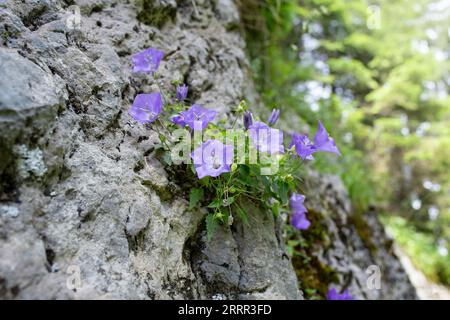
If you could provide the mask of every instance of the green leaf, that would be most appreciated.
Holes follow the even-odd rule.
[[[208,187],[210,184],[211,180],[209,176],[207,176],[199,180],[199,182],[200,184],[206,186],[204,187]]]
[[[246,186],[251,186],[249,187],[255,186],[257,185],[257,181],[256,179],[252,179],[249,176],[245,177],[237,178],[237,181],[241,183]]]
[[[238,206],[237,205],[236,210],[237,216],[247,225],[249,225],[248,218],[248,214],[245,210]]]
[[[165,152],[163,156],[163,161],[169,166],[171,166],[173,162],[172,163],[172,158],[170,153],[169,152]]]
[[[267,176],[261,176],[260,179],[265,188],[269,188],[270,190],[271,182]]]
[[[223,200],[222,205],[222,206],[226,207],[231,205],[235,200],[235,197],[228,197],[228,198]]]
[[[162,143],[166,141],[166,137],[162,134],[159,134],[159,138]]]
[[[218,225],[218,223],[214,215],[215,214],[208,214],[206,218],[206,228],[208,241],[210,241]]]
[[[189,209],[193,209],[199,202],[203,197],[204,196],[204,192],[203,189],[199,188],[194,188],[192,189],[191,189],[189,197]]]
[[[219,208],[222,204],[222,203],[221,199],[216,199],[214,200],[206,207],[211,208]]]
[[[243,184],[249,186],[256,186],[257,184],[257,180],[253,177],[254,178],[251,177],[250,170],[249,166],[245,165],[239,165],[238,168],[239,174],[237,178],[238,181]]]
[[[279,181],[277,185],[277,189],[279,198],[280,198],[282,203],[287,203],[288,200],[289,186],[286,182],[283,181]]]
[[[275,201],[272,207],[272,211],[275,218],[277,218],[279,215],[279,202],[277,201]]]
[[[241,177],[245,177],[249,176],[250,172],[250,168],[246,165],[242,165],[240,166],[239,167],[239,173]]]
[[[311,295],[316,294],[317,290],[315,289],[306,288],[305,291],[308,295]]]

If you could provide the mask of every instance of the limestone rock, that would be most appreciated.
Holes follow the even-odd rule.
[[[5,298],[27,298],[75,299],[79,298],[122,299],[211,298],[216,294],[232,291],[235,298],[249,294],[277,298],[299,298],[294,271],[288,259],[282,259],[283,249],[275,234],[274,220],[265,218],[256,230],[223,231],[227,244],[216,241],[214,249],[207,250],[204,263],[196,259],[193,240],[204,233],[204,211],[190,212],[181,189],[173,185],[164,169],[151,152],[158,139],[156,134],[131,120],[127,111],[136,93],[157,89],[152,79],[131,73],[130,54],[151,46],[163,50],[169,57],[160,64],[161,85],[168,88],[173,79],[185,81],[192,88],[191,99],[225,113],[243,97],[248,80],[241,66],[246,64],[242,37],[237,31],[226,31],[229,25],[238,21],[237,8],[221,1],[217,4],[206,2],[195,7],[190,3],[178,8],[175,1],[144,1],[128,4],[123,1],[74,1],[78,8],[55,1],[9,1],[0,8],[2,45],[0,52],[2,77],[0,81],[0,125],[2,155],[9,164],[0,168],[3,181],[0,228],[0,297]],[[260,236],[259,253],[271,258],[262,261],[251,249],[250,235]],[[217,266],[218,252],[225,253],[227,268]],[[80,12],[79,24],[68,24],[68,19]],[[201,236],[195,246],[211,246]],[[142,10],[151,6],[155,11],[143,17]],[[219,284],[218,293],[211,289],[215,283]],[[282,271],[287,278],[276,277]]]
[[[172,80],[182,80],[190,86],[189,99],[219,111],[223,117],[246,96],[257,97],[248,74],[244,39],[235,26],[239,23],[239,13],[231,0],[203,1],[161,1],[74,0],[74,7],[61,0],[12,0],[0,4],[0,219],[0,298],[27,299],[223,299],[227,298],[302,299],[291,262],[285,251],[281,220],[250,206],[252,223],[249,227],[236,220],[232,227],[219,230],[212,242],[206,239],[204,223],[205,210],[188,210],[186,190],[176,184],[152,152],[158,141],[158,134],[132,121],[127,111],[137,93],[158,90],[155,82],[148,76],[132,74],[130,55],[147,47],[155,47],[167,53],[159,68],[161,87],[169,88]],[[316,210],[328,215],[324,220],[331,237],[338,238],[331,250],[317,247],[317,257],[341,275],[355,274],[350,286],[360,298],[402,298],[413,292],[397,261],[387,248],[371,254],[351,224],[351,209],[345,191],[329,192],[323,189],[329,208]],[[386,274],[383,290],[377,293],[366,292],[360,285],[367,263],[382,264]],[[373,239],[384,239],[383,229],[374,221]],[[325,180],[318,178],[317,191]]]

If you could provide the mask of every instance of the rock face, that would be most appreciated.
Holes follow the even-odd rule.
[[[339,178],[335,176],[320,175],[312,171],[305,180],[306,196],[309,215],[314,222],[314,227],[302,234],[309,244],[306,254],[310,257],[306,264],[294,256],[293,262],[302,288],[307,288],[311,276],[330,287],[340,290],[348,289],[357,299],[417,299],[416,292],[396,255],[393,241],[385,232],[377,217],[374,207],[362,215],[356,213],[353,209],[346,190]]]
[[[137,93],[160,90],[152,79],[131,73],[130,55],[147,47],[155,47],[167,53],[159,68],[161,88],[169,88],[172,80],[184,80],[190,87],[189,99],[220,112],[223,116],[244,97],[254,94],[246,70],[245,44],[236,27],[239,23],[238,11],[231,0],[182,2],[171,0],[140,1],[90,0],[66,1],[58,0],[0,1],[0,225],[0,299],[74,299],[107,298],[130,299],[202,299],[247,298],[302,299],[292,264],[285,252],[281,219],[274,219],[271,214],[251,208],[251,228],[237,221],[229,228],[220,229],[211,241],[206,240],[203,220],[206,212],[188,210],[186,190],[174,182],[152,152],[159,140],[157,134],[132,121],[127,111]],[[352,273],[351,287],[362,298],[393,298],[414,297],[414,292],[396,259],[384,248],[372,256],[348,221],[351,210],[341,206],[349,202],[346,195],[331,195],[334,215],[324,219],[333,236],[341,236],[335,224],[343,224],[349,234],[331,250],[317,247],[317,257],[343,275]],[[387,277],[380,291],[369,292],[363,288],[364,267],[370,262],[381,264]],[[373,241],[385,241],[382,227],[378,227]]]
[[[231,230],[222,230],[213,242],[206,241],[203,229],[204,212],[188,211],[185,191],[173,183],[161,164],[150,155],[158,139],[157,134],[132,121],[127,111],[136,94],[159,89],[151,79],[131,74],[130,55],[149,46],[164,50],[166,57],[159,68],[161,86],[169,88],[172,80],[184,80],[190,85],[190,99],[224,114],[244,97],[248,82],[243,40],[237,31],[229,31],[239,23],[238,11],[231,1],[189,3],[178,5],[173,1],[142,1],[126,4],[122,1],[76,1],[77,7],[68,7],[64,1],[9,1],[1,7],[2,45],[0,49],[1,69],[0,114],[2,141],[0,251],[0,296],[4,298],[212,298],[231,298],[246,297],[296,299],[301,298],[290,260],[283,257],[283,240],[276,237],[277,226],[271,215],[255,211],[256,228],[250,229],[236,223]],[[82,18],[76,15],[78,8]]]

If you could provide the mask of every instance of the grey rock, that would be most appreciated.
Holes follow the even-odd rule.
[[[0,79],[0,86],[2,89],[0,92],[0,134],[11,139],[18,131],[24,129],[27,119],[32,119],[36,128],[45,127],[48,122],[53,120],[53,118],[56,114],[57,108],[61,103],[62,89],[57,80],[53,78],[49,69],[37,65],[31,61],[21,56],[17,51],[0,47],[0,71],[3,76]]]
[[[46,173],[47,169],[43,159],[43,154],[41,150],[37,149],[29,150],[26,145],[17,145],[14,150],[16,154],[17,159],[17,170],[18,176],[24,179],[28,179],[32,173],[36,177],[42,177]]]
[[[316,216],[316,223],[320,223],[327,237],[314,245],[311,249],[312,256],[335,272],[337,278],[327,285],[340,290],[347,289],[358,299],[417,299],[416,292],[399,260],[393,250],[393,240],[387,235],[378,219],[374,208],[370,211],[363,214],[354,212],[345,187],[338,177],[330,175],[321,175],[312,171],[305,180],[306,186],[307,206]],[[376,287],[371,279],[379,274],[380,287]]]
[[[273,217],[272,213],[261,212],[249,203],[245,208],[250,213],[248,225],[237,219],[230,228],[220,228],[214,235],[211,240],[207,240],[206,234],[203,230],[194,240],[190,248],[193,267],[195,272],[201,275],[205,285],[204,290],[209,298],[214,298],[217,291],[229,299],[303,299],[298,289],[296,277],[291,268],[291,263],[285,252],[283,240],[278,237],[281,225],[278,220]]]
[[[13,206],[6,205],[2,205],[1,207],[0,205],[0,213],[7,217],[10,217],[15,218],[19,215],[19,211],[17,207]]]
[[[240,20],[239,16],[239,12],[235,4],[232,0],[215,0],[215,9],[218,15],[219,19],[225,26],[229,28],[234,26],[235,27],[239,26],[238,25]]]
[[[231,27],[240,20],[236,7],[231,1],[194,1],[177,5],[176,1],[156,1],[156,6],[169,16],[159,24],[138,21],[143,4],[114,0],[78,0],[73,2],[80,7],[81,23],[78,29],[67,28],[67,1],[57,0],[9,1],[0,7],[0,72],[0,200],[0,298],[31,299],[220,299],[231,298],[250,299],[302,299],[295,273],[283,245],[282,221],[249,205],[251,228],[236,219],[229,228],[221,228],[210,242],[206,239],[204,223],[205,210],[188,210],[187,194],[152,153],[159,135],[133,121],[127,111],[137,93],[158,90],[153,78],[132,73],[130,55],[149,46],[165,51],[169,58],[162,61],[159,69],[161,86],[172,91],[171,80],[183,80],[190,88],[190,100],[219,111],[223,117],[245,96],[257,97],[246,70],[245,43],[241,35]],[[343,274],[351,271],[361,278],[363,274],[362,265],[367,262],[393,262],[385,268],[401,268],[387,251],[374,260],[349,225],[347,232],[355,238],[353,245],[342,240],[334,249],[344,260],[338,260],[318,247],[318,257]],[[337,234],[337,225],[346,225],[351,211],[346,193],[329,193],[329,206],[336,207],[336,214],[327,218],[331,235]],[[359,297],[403,297],[400,288],[373,296],[356,286]],[[393,272],[389,279],[406,282],[401,276],[397,280]]]
[[[216,18],[210,2],[196,7],[202,21],[192,19],[189,5],[186,12],[178,14],[175,23],[161,29],[139,23],[136,18],[140,9],[119,1],[75,1],[81,10],[80,30],[67,29],[67,8],[62,1],[37,1],[33,2],[10,2],[0,16],[11,31],[4,47],[0,49],[2,73],[14,78],[1,81],[1,134],[6,140],[4,148],[10,150],[11,169],[6,177],[11,180],[10,171],[18,178],[12,181],[10,193],[3,194],[10,202],[2,208],[2,220],[0,224],[0,272],[2,297],[23,299],[34,298],[76,299],[80,298],[121,299],[201,298],[226,297],[224,293],[233,292],[233,297],[257,293],[260,297],[299,298],[294,272],[289,262],[278,258],[283,249],[275,238],[273,221],[261,221],[260,232],[269,233],[259,247],[261,253],[270,256],[268,264],[259,264],[262,273],[252,272],[258,258],[255,254],[244,259],[240,251],[249,252],[249,247],[238,242],[248,240],[238,231],[222,230],[226,243],[215,240],[216,245],[203,253],[207,255],[200,271],[197,266],[195,247],[206,245],[202,237],[197,244],[191,241],[204,233],[203,220],[205,211],[188,211],[187,202],[170,180],[162,164],[149,152],[158,141],[157,135],[132,121],[126,112],[136,93],[157,88],[151,78],[131,74],[130,54],[149,46],[172,52],[171,58],[162,62],[160,68],[162,85],[168,89],[173,78],[183,80],[193,89],[192,96],[201,103],[225,112],[239,101],[246,89],[246,77],[239,63],[245,65],[244,44],[239,34],[225,31],[229,18],[220,13],[220,21]],[[283,279],[275,277],[274,270],[281,269],[290,277]],[[176,1],[162,1],[159,5],[176,9]],[[215,283],[220,283],[220,291],[211,292]],[[228,268],[220,267],[225,263],[230,263]]]

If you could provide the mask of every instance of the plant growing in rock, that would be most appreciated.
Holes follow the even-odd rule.
[[[247,208],[252,205],[271,211],[276,217],[282,212],[291,211],[290,222],[295,229],[306,230],[311,224],[307,217],[307,210],[304,204],[305,197],[297,192],[300,182],[297,172],[303,161],[313,160],[313,154],[320,151],[341,154],[321,122],[318,123],[318,129],[312,143],[307,135],[294,133],[286,149],[282,131],[273,127],[280,116],[280,111],[274,108],[266,123],[254,117],[244,100],[234,108],[230,127],[227,121],[218,121],[218,112],[196,104],[188,106],[185,102],[188,94],[188,88],[185,84],[175,83],[176,88],[159,88],[160,92],[138,94],[129,110],[129,114],[137,121],[157,132],[161,142],[157,147],[161,152],[163,161],[169,166],[183,164],[197,176],[198,180],[193,182],[194,187],[190,190],[189,201],[190,210],[201,204],[209,209],[206,222],[208,237],[211,237],[216,227],[221,224],[232,225],[235,216],[249,224]],[[164,55],[161,51],[150,48],[133,55],[134,72],[145,72],[157,79],[156,71]]]

